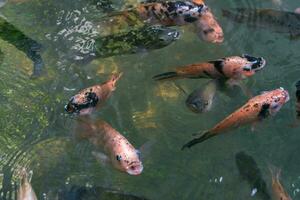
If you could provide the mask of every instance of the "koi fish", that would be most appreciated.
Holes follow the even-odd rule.
[[[210,9],[207,9],[207,10],[203,12],[201,16],[195,23],[196,31],[199,37],[203,40],[207,42],[216,43],[222,43],[224,40],[224,34],[222,29],[218,22],[213,14]]]
[[[204,10],[205,11],[208,7],[204,4],[197,4],[193,2],[187,1],[156,1],[154,2],[147,2],[139,4],[137,7],[118,13],[117,14],[127,15],[131,13],[135,14],[142,20],[147,22],[151,24],[159,24],[167,26],[183,25],[187,24],[192,23],[198,20]]]
[[[246,180],[249,184],[251,187],[252,191],[256,190],[256,195],[260,197],[264,200],[271,200],[271,197],[268,191],[266,182],[265,181],[262,176],[261,170],[259,169],[257,164],[255,160],[249,155],[244,152],[240,152],[235,155],[236,164],[240,174],[242,178]]]
[[[299,80],[296,84],[297,91],[296,92],[297,103],[296,104],[296,109],[297,117],[300,118],[300,82]]]
[[[148,200],[147,198],[124,192],[124,191],[98,186],[86,186],[72,185],[72,186],[62,190],[61,189],[56,193],[54,194],[58,196],[58,200],[94,200],[98,199],[105,200]],[[48,199],[57,199],[53,197]]]
[[[80,126],[76,129],[80,134],[81,138],[87,139],[97,148],[102,148],[105,153],[99,152],[93,152],[93,154],[96,158],[102,162],[111,164],[117,169],[130,175],[138,175],[142,173],[143,169],[142,161],[140,159],[140,152],[136,149],[134,147],[123,135],[113,128],[107,123],[101,120],[94,122],[88,122],[84,121],[79,124]]]
[[[28,179],[28,175],[25,169],[23,169],[22,172],[22,176],[20,186],[17,193],[17,200],[37,200],[37,197],[30,183],[30,180]]]
[[[289,195],[285,190],[281,183],[280,182],[280,175],[281,171],[277,169],[271,169],[270,167],[270,170],[272,178],[272,189],[274,200],[292,200],[292,199]]]
[[[148,23],[153,24],[160,24],[166,26],[180,26],[190,24],[194,24],[197,30],[198,36],[205,41],[215,43],[219,43],[223,42],[224,38],[223,30],[212,13],[210,9],[206,6],[204,2],[200,0],[195,0],[193,1],[174,1],[176,2],[168,1],[163,2],[159,1],[149,2],[139,4],[136,8],[129,10],[121,12],[124,16],[131,16],[128,14],[132,13],[139,17],[142,20]]]
[[[179,39],[181,33],[175,29],[156,25],[157,26],[145,26],[141,28],[131,30],[131,31],[124,33],[102,37],[96,39],[95,47],[96,51],[96,57],[105,57],[117,55],[122,54],[127,54],[138,53],[142,50],[153,50],[162,48],[167,46]]]
[[[223,10],[223,16],[228,18],[235,22],[241,23],[245,23],[252,26],[261,27],[273,30],[273,31],[281,33],[289,33],[291,38],[295,39],[300,36],[300,14],[293,12],[281,11],[270,9],[254,9],[242,8],[238,8],[233,10]]]
[[[122,75],[122,73],[118,73],[120,74],[113,74],[109,80],[101,84],[95,85],[82,90],[77,94],[74,96],[70,98],[69,103],[65,106],[65,110],[69,113],[72,114],[85,115],[90,114],[97,109],[110,97],[112,93],[116,88],[116,83]]]
[[[196,113],[202,113],[210,111],[211,108],[216,95],[217,87],[218,85],[217,80],[211,80],[213,81],[209,81],[204,87],[201,87],[193,91],[188,97],[185,103],[186,103],[186,106],[192,111]]]
[[[19,50],[25,53],[28,58],[33,62],[33,67],[32,78],[39,77],[42,73],[44,65],[44,62],[40,54],[40,53],[42,49],[42,45],[36,41],[26,35],[12,24],[7,21],[2,17],[0,17],[0,38],[6,41],[14,46]]]
[[[227,79],[240,80],[253,75],[258,71],[260,71],[265,66],[266,62],[262,57],[255,57],[245,54],[241,56],[236,56],[228,57],[212,61],[201,63],[193,64],[177,68],[175,71],[168,72],[154,76],[153,79],[158,81],[159,80],[163,80],[177,78],[193,78],[191,79],[200,78],[223,79]]]
[[[216,125],[213,128],[206,131],[200,136],[190,141],[183,146],[182,149],[189,148],[210,138],[216,136],[229,130],[244,125],[253,123],[258,122],[270,116],[274,116],[281,108],[283,105],[289,101],[289,95],[288,91],[284,90],[283,88],[279,88],[271,91],[264,92],[261,94],[250,99],[245,105],[238,109]]]

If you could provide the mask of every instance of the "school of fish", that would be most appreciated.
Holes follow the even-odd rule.
[[[95,57],[107,57],[116,55],[137,53],[142,49],[158,49],[169,45],[179,39],[180,34],[175,27],[180,26],[191,25],[195,34],[204,41],[217,45],[225,40],[222,28],[210,7],[203,0],[180,0],[170,1],[150,0],[121,11],[111,11],[110,1],[105,1],[103,9],[109,8],[108,17],[120,16],[126,18],[135,16],[146,25],[138,29],[134,29],[128,32],[103,37],[96,40]],[[107,81],[82,89],[69,98],[65,106],[65,111],[76,119],[74,132],[77,138],[86,140],[95,148],[90,154],[104,166],[109,165],[121,172],[135,176],[141,175],[145,171],[141,156],[143,152],[134,147],[128,139],[104,120],[93,118],[93,114],[101,109],[117,89],[117,84],[127,77],[120,72],[112,74]],[[235,85],[245,88],[242,81],[252,78],[264,69],[267,63],[266,58],[253,56],[248,54],[227,56],[209,61],[200,61],[196,63],[190,63],[153,76],[153,80],[160,84],[164,81],[175,81],[179,79],[208,79],[207,83],[196,89],[187,96],[185,103],[189,110],[195,113],[203,115],[212,110],[216,96],[222,90],[223,86],[228,87]],[[188,149],[209,139],[248,125],[253,126],[258,123],[264,123],[264,119],[274,117],[291,98],[289,92],[276,84],[275,89],[268,91],[263,91],[255,96],[251,96],[248,101],[243,104],[239,105],[237,109],[211,128],[198,134],[182,146],[181,150]],[[296,12],[281,11],[270,9],[253,10],[248,8],[236,8],[231,10],[223,9],[223,17],[238,23],[257,24],[262,27],[267,27],[277,32],[289,34],[291,39],[297,39],[300,35],[300,14]],[[241,175],[249,184],[252,188],[259,189],[258,194],[264,199],[271,199],[266,187],[267,183],[262,177],[262,173],[257,166],[255,160],[244,152],[240,152],[235,156],[237,168]],[[288,200],[292,199],[286,191],[280,181],[280,170],[270,168],[271,174],[271,184],[273,198],[277,200]],[[36,200],[37,197],[30,183],[27,172],[23,169],[17,197],[18,200]],[[296,84],[296,93],[295,118],[300,119],[300,79]],[[25,52],[32,58],[36,66],[38,62],[42,63],[41,57],[37,52]],[[130,48],[124,48],[124,43],[118,46],[113,45],[115,41],[126,42]],[[31,43],[37,43],[30,39],[25,39]],[[216,138],[209,142],[218,142]]]

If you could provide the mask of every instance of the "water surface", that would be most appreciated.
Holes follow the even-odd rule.
[[[165,48],[133,55],[124,55],[95,60],[86,64],[76,64],[68,58],[74,54],[74,48],[80,51],[88,51],[99,28],[99,21],[104,12],[95,8],[93,1],[85,0],[48,1],[44,0],[10,1],[1,10],[2,15],[12,24],[44,46],[42,56],[46,65],[43,76],[37,79],[30,79],[32,63],[23,52],[19,51],[12,45],[0,38],[0,46],[3,56],[0,68],[0,97],[2,104],[0,108],[0,153],[0,180],[3,200],[12,198],[15,185],[18,180],[18,172],[24,165],[33,171],[32,185],[40,199],[50,199],[49,194],[71,185],[94,186],[108,187],[155,200],[188,199],[230,200],[237,199],[259,199],[259,197],[251,197],[251,188],[239,175],[235,162],[235,153],[243,151],[254,157],[270,187],[271,179],[267,164],[274,165],[282,169],[282,182],[289,194],[295,199],[300,199],[299,144],[300,140],[299,128],[290,128],[289,124],[293,122],[295,117],[294,83],[299,79],[299,40],[290,41],[287,35],[272,32],[267,29],[257,29],[229,21],[221,16],[221,9],[238,7],[284,9],[293,11],[298,6],[295,0],[285,0],[281,8],[276,7],[269,0],[235,0],[221,1],[213,0],[207,1],[225,31],[225,43],[218,45],[201,42],[188,26],[178,28],[182,34],[180,40]],[[200,115],[192,113],[184,104],[186,97],[172,82],[157,83],[152,80],[152,76],[177,66],[234,55],[240,55],[244,53],[264,57],[267,61],[266,68],[245,82],[255,95],[262,91],[282,87],[290,91],[292,99],[275,117],[260,124],[253,133],[249,127],[240,128],[229,133],[212,139],[187,151],[180,151],[181,146],[196,132],[209,128],[240,106],[248,99],[239,89],[231,95],[219,93],[215,104],[211,112]],[[75,92],[90,85],[105,81],[112,73],[119,71],[124,73],[115,92],[102,110],[94,114],[93,118],[102,118],[127,137],[134,146],[139,147],[148,141],[155,141],[144,161],[144,171],[141,176],[135,177],[129,176],[97,162],[91,154],[93,148],[88,142],[74,139],[74,128],[77,120],[64,113],[64,105]],[[176,80],[175,82],[190,93],[208,80]],[[116,3],[115,8],[119,9],[126,4],[137,3],[129,0]]]

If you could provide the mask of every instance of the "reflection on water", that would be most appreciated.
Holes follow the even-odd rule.
[[[98,58],[86,63],[75,63],[70,59],[75,51],[89,54],[90,50],[99,34],[103,37],[109,35],[110,31],[116,34],[121,26],[128,33],[128,26],[123,22],[111,31],[101,20],[110,10],[100,9],[98,3],[110,1],[77,0],[48,1],[44,0],[28,0],[24,1],[10,1],[0,10],[5,19],[3,28],[9,28],[16,34],[0,36],[0,99],[2,103],[0,110],[0,126],[1,130],[0,145],[0,178],[2,199],[14,199],[20,177],[19,172],[24,167],[33,170],[34,174],[31,183],[39,199],[51,199],[52,194],[69,190],[74,184],[80,188],[110,188],[128,194],[154,199],[242,199],[254,199],[250,196],[248,183],[240,180],[240,175],[235,163],[235,155],[242,150],[254,158],[270,192],[271,182],[268,169],[269,162],[282,169],[281,183],[293,199],[299,199],[300,184],[299,180],[299,127],[290,129],[289,124],[295,121],[295,84],[299,79],[299,41],[290,39],[283,34],[277,33],[270,28],[260,28],[241,23],[236,23],[222,16],[222,9],[250,8],[255,10],[265,8],[292,11],[299,6],[297,1],[289,0],[283,1],[281,6],[275,5],[272,0],[234,0],[224,1],[210,0],[208,3],[224,31],[224,43],[218,45],[201,42],[188,26],[175,27],[181,34],[180,38],[168,46],[150,51],[143,51],[138,54],[126,54],[105,58]],[[191,112],[185,105],[186,95],[175,86],[178,85],[189,93],[205,84],[208,80],[198,80],[184,79],[173,82],[156,83],[152,80],[153,76],[179,66],[230,56],[245,53],[265,58],[267,62],[266,68],[256,75],[243,82],[254,94],[282,86],[289,91],[292,97],[290,101],[277,116],[260,124],[253,134],[248,127],[237,129],[223,136],[216,137],[214,141],[208,141],[188,151],[179,151],[182,144],[194,133],[209,128],[247,101],[247,97],[237,89],[232,89],[233,93],[218,93],[212,111],[199,115]],[[74,137],[74,129],[77,122],[75,118],[64,113],[64,105],[75,92],[83,88],[103,82],[112,72],[123,72],[122,82],[102,110],[96,112],[92,115],[93,119],[103,119],[134,144],[142,144],[150,139],[155,141],[150,153],[143,161],[144,170],[140,176],[133,177],[101,165],[92,157],[93,145],[84,140],[77,141]],[[30,79],[34,62],[38,62],[40,55],[43,59],[46,73],[37,79]],[[120,1],[112,0],[112,9],[117,10],[125,9],[127,5],[136,4],[136,0]],[[41,52],[35,45],[44,47]]]

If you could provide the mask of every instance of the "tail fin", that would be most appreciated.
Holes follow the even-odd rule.
[[[174,78],[178,77],[178,76],[177,72],[168,72],[164,73],[153,76],[153,79],[157,81],[168,79]]]
[[[116,83],[121,77],[123,75],[122,71],[121,73],[116,73],[112,74],[112,75],[108,82],[110,82],[114,88],[116,84]]]
[[[268,167],[272,177],[272,182],[275,183],[273,182],[278,182],[280,178],[281,173],[281,169],[278,168],[270,164],[268,164]]]
[[[209,131],[205,131],[200,137],[194,139],[183,145],[184,146],[180,149],[183,150],[186,148],[190,148],[195,145],[204,141],[214,136],[215,136],[215,134],[211,134]]]

